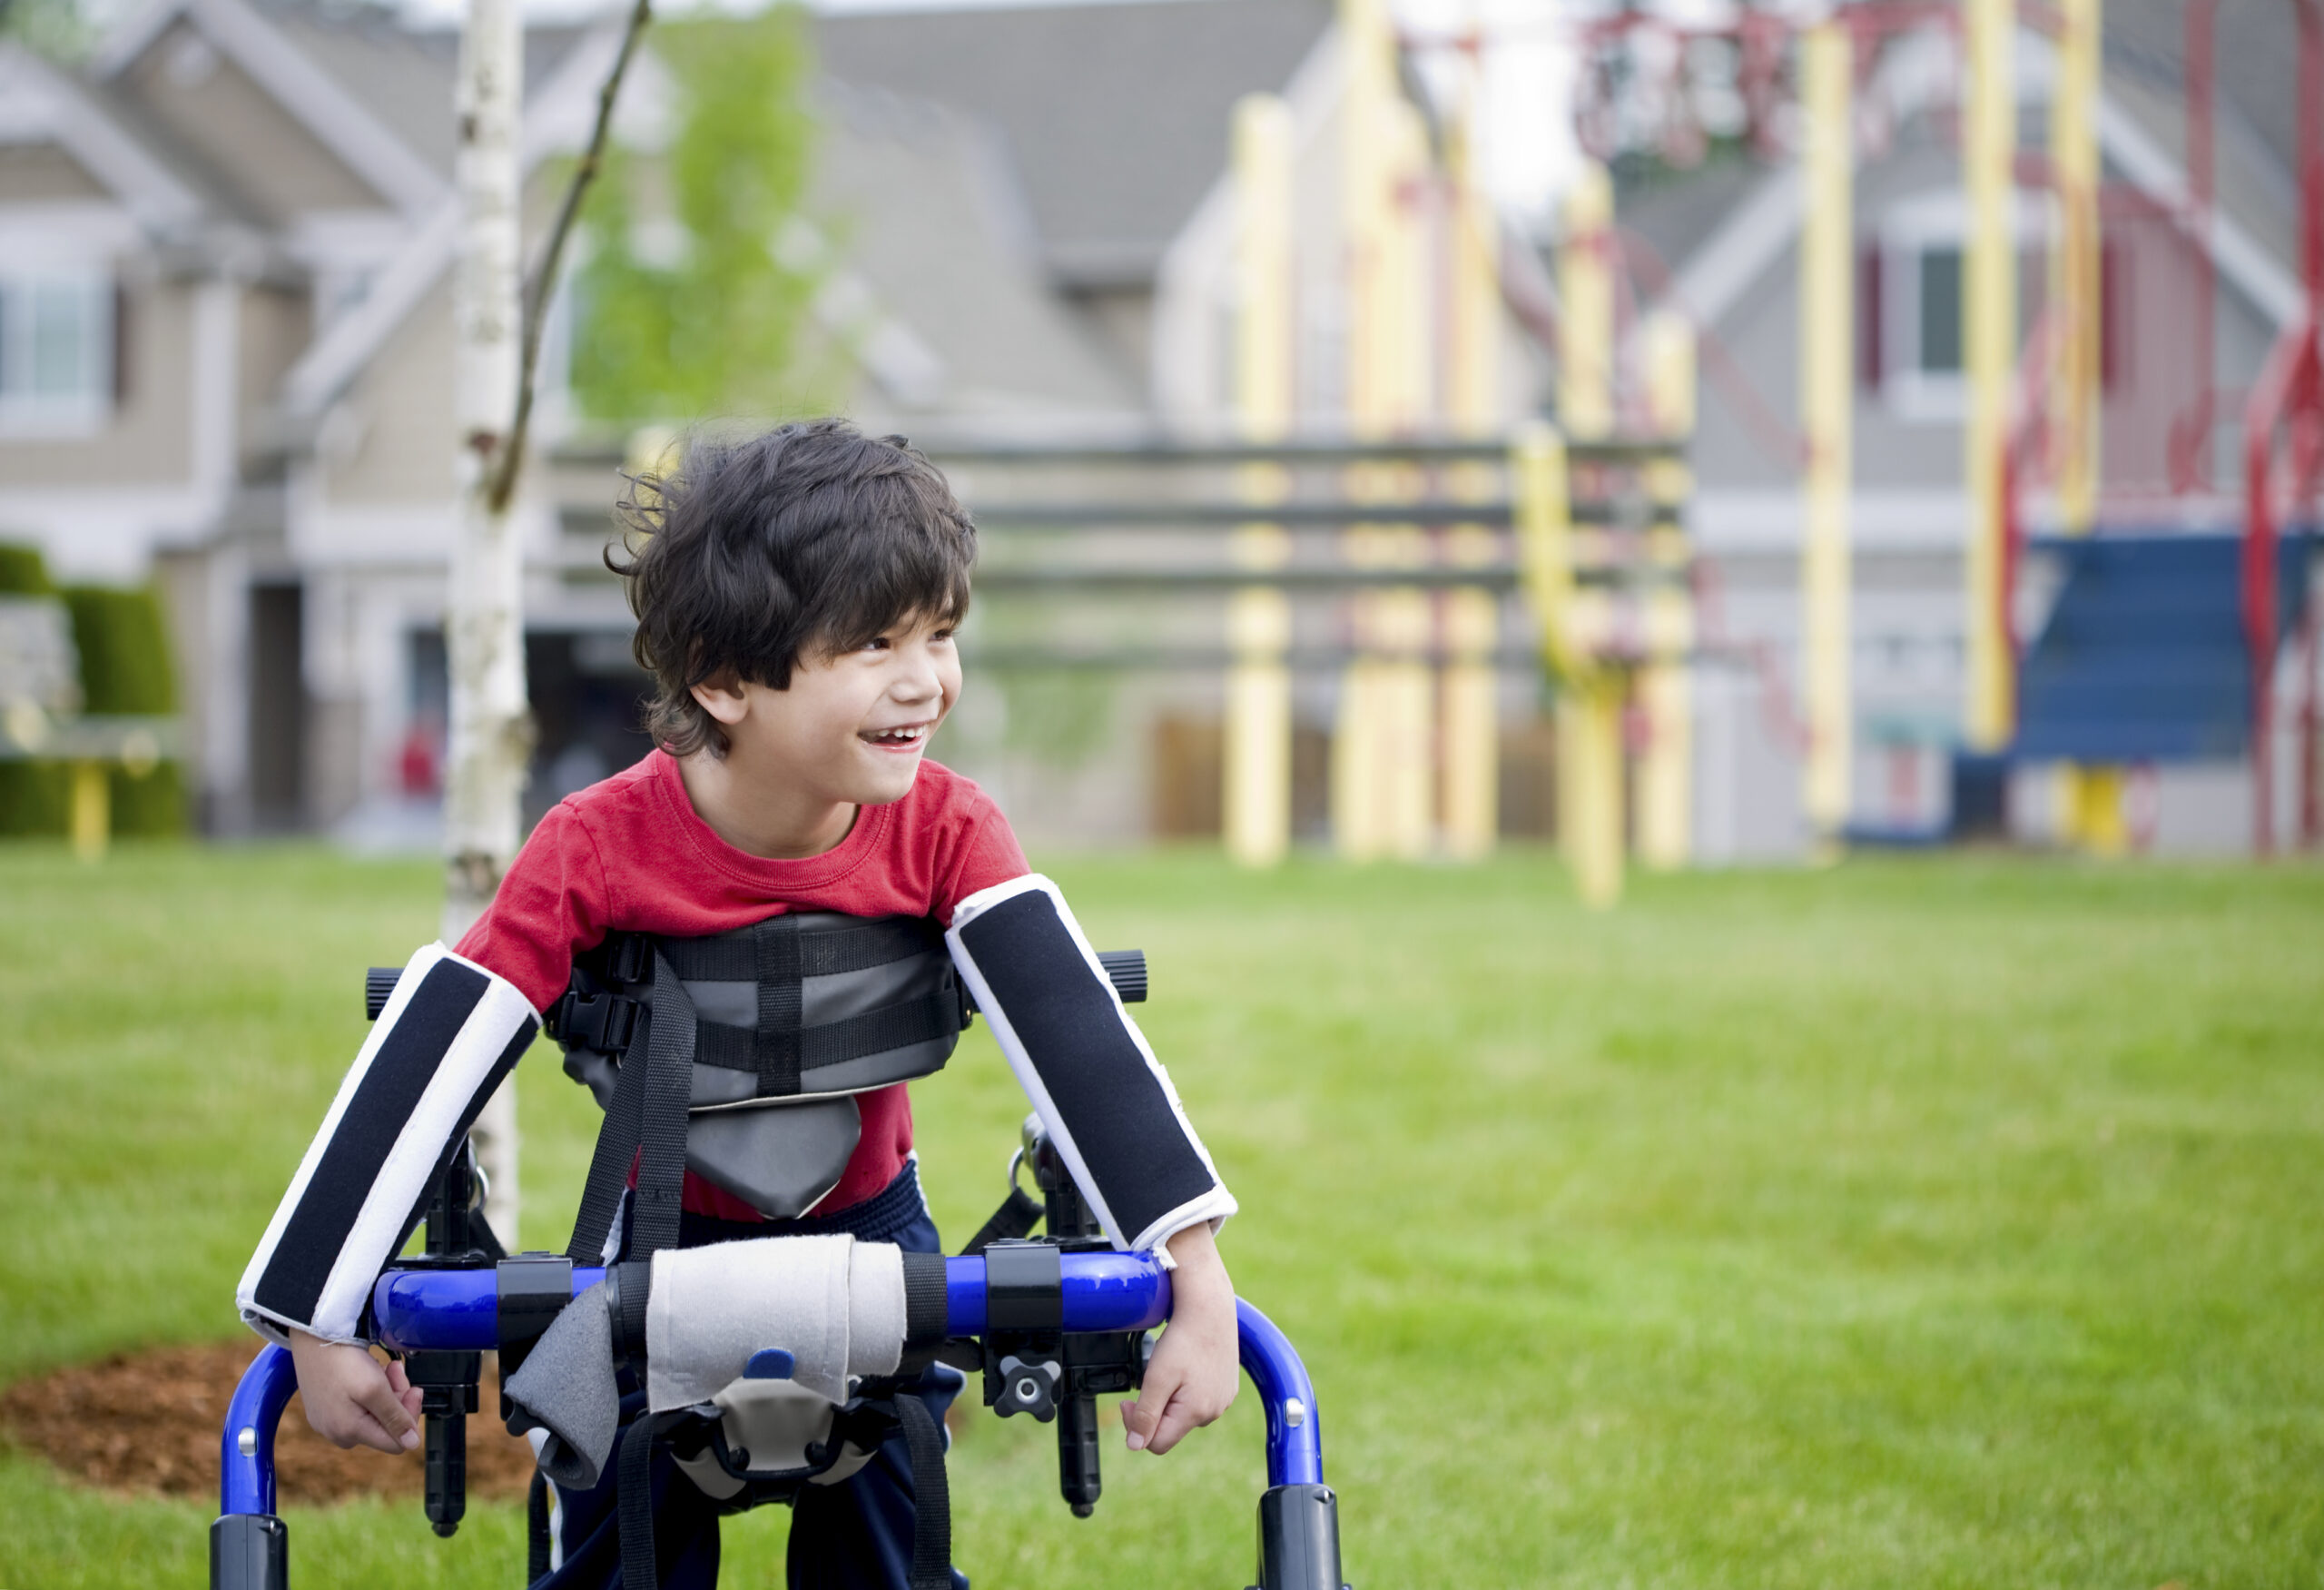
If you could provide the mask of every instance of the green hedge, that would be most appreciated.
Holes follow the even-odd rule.
[[[177,710],[177,689],[161,602],[153,588],[54,587],[37,548],[0,545],[0,593],[61,596],[68,609],[79,658],[84,710],[91,714],[166,715]],[[164,835],[183,833],[188,822],[182,765],[172,759],[137,776],[119,766],[110,772],[112,830],[115,835]],[[69,823],[69,769],[56,763],[0,762],[0,835],[63,835]]]
[[[0,835],[61,835],[67,831],[69,772],[60,765],[23,761],[0,761]],[[41,553],[34,548],[0,543],[0,594],[34,596],[54,595]]]
[[[178,710],[173,667],[159,596],[151,587],[126,588],[74,585],[62,592],[72,616],[74,642],[79,654],[84,711],[94,715],[164,716]],[[181,764],[172,759],[144,771],[143,777],[117,766],[110,774],[112,829],[115,835],[164,835],[182,833],[187,825],[187,804]]]
[[[54,587],[48,578],[42,554],[35,548],[0,543],[0,594],[44,596],[54,594]]]

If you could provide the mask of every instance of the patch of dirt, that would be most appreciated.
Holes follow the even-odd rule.
[[[0,1431],[14,1447],[42,1457],[79,1482],[115,1492],[216,1498],[223,1419],[233,1388],[255,1355],[252,1338],[126,1353],[16,1383],[0,1394]],[[409,1496],[416,1511],[424,1483],[420,1453],[393,1457],[366,1448],[341,1451],[313,1433],[295,1394],[280,1422],[276,1450],[279,1493],[285,1503],[317,1505],[363,1496]],[[479,1391],[479,1412],[467,1420],[467,1480],[470,1499],[522,1499],[529,1485],[535,1464],[528,1443],[508,1435],[498,1420],[497,1367],[487,1354]]]

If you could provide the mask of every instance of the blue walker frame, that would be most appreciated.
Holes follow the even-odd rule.
[[[1335,1496],[1324,1483],[1319,1421],[1312,1383],[1292,1342],[1258,1309],[1237,1298],[1239,1362],[1265,1405],[1267,1488],[1260,1502],[1257,1590],[1342,1590]],[[212,1527],[212,1590],[286,1590],[289,1532],[276,1512],[275,1437],[278,1423],[296,1386],[293,1360],[286,1348],[270,1343],[246,1369],[229,1404],[221,1443],[221,1515]],[[476,1351],[497,1347],[498,1280],[494,1269],[409,1269],[390,1266],[374,1284],[373,1310],[382,1345],[397,1351]],[[1163,1323],[1171,1310],[1169,1274],[1151,1254],[1067,1251],[1059,1254],[1063,1333],[1139,1331]],[[980,1255],[946,1259],[948,1334],[980,1338],[987,1331],[987,1260]],[[605,1279],[603,1269],[575,1267],[570,1275],[576,1297]]]

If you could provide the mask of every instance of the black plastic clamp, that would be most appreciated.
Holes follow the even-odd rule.
[[[985,1248],[987,1332],[1057,1332],[1063,1322],[1060,1249],[1054,1242],[1032,1240],[994,1240]]]
[[[210,1536],[210,1583],[213,1590],[288,1590],[288,1526],[275,1515],[222,1515],[212,1523]]]
[[[496,1265],[497,1322],[502,1419],[507,1418],[512,1411],[506,1391],[507,1381],[521,1366],[533,1345],[571,1299],[572,1260],[566,1256],[535,1251],[503,1259]]]
[[[646,1319],[651,1284],[651,1260],[625,1260],[606,1268],[603,1289],[613,1328],[613,1348],[616,1357],[642,1362],[647,1348]]]

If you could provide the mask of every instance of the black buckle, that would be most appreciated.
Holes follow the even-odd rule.
[[[649,980],[653,961],[653,941],[649,935],[639,933],[610,934],[605,947],[606,977],[610,982],[625,984],[644,983]]]
[[[550,1009],[547,1025],[551,1037],[567,1048],[581,1048],[618,1055],[625,1051],[635,1029],[638,1002],[610,993],[586,993],[570,988]]]

